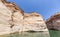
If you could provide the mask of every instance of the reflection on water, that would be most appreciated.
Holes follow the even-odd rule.
[[[0,37],[49,37],[48,32],[24,32],[20,33],[16,32],[17,33],[12,33],[8,35],[9,34],[5,35],[1,35]],[[50,33],[50,37],[60,37],[60,31],[51,30],[49,31]]]
[[[60,37],[60,31],[52,30],[48,31],[50,32],[50,36],[53,37]]]
[[[49,37],[48,32],[28,32],[18,33],[19,32],[7,35],[1,35],[0,37]]]

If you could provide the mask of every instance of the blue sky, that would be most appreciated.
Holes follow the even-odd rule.
[[[51,16],[57,12],[60,12],[60,0],[7,0],[9,1],[17,3],[15,4],[19,6],[17,7],[19,7],[23,10],[28,13],[29,11],[29,13],[32,12],[36,12],[40,14],[44,17],[45,20],[49,18]]]

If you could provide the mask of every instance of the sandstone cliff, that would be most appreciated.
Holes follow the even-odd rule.
[[[57,13],[50,17],[46,22],[48,29],[56,30],[60,30],[60,12],[58,13]]]
[[[48,30],[42,16],[39,14],[35,12],[28,14],[29,13],[24,13],[24,11],[16,6],[14,3],[10,3],[5,1],[6,0],[0,0],[0,33],[3,34],[8,34],[6,33],[10,34],[9,33],[20,31],[19,32],[23,31],[27,31],[31,30],[36,31],[47,31],[48,33]]]
[[[47,31],[47,28],[44,21],[43,22],[43,17],[39,14],[35,12],[28,14],[25,13],[24,16],[24,27],[27,28],[27,30],[30,29],[28,30],[40,31]],[[27,27],[25,27],[25,26],[26,26]]]

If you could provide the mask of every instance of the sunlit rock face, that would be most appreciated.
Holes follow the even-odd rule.
[[[27,13],[24,14],[24,29],[30,31],[28,30],[37,31],[48,31],[45,23],[43,20],[43,17],[39,14],[35,12],[33,12],[29,14]]]
[[[11,26],[9,22],[10,22],[12,13],[10,13],[12,12],[8,10],[6,6],[5,6],[1,0],[0,1],[0,35],[4,34],[8,33],[6,34],[10,33],[11,28],[9,27]]]
[[[24,11],[18,8],[15,4],[7,2],[4,0],[0,0],[0,31],[1,33],[0,34],[6,34],[15,32],[28,31],[32,30],[33,31],[47,31],[48,33],[48,30],[42,16],[39,14],[35,12],[28,14],[29,13],[24,13]]]
[[[58,13],[54,15],[49,18],[46,22],[48,29],[59,30],[60,30],[60,13]]]
[[[1,15],[4,16],[1,18],[0,19],[5,20],[5,21],[2,22],[0,23],[3,23],[4,22],[4,23],[8,23],[7,25],[9,26],[10,29],[7,30],[6,31],[8,31],[9,30],[9,32],[15,32],[18,31],[23,28],[21,28],[23,23],[23,14],[24,14],[23,11],[20,9],[14,3],[10,3],[5,1],[5,0],[0,0],[1,3],[2,3],[3,6],[0,7],[1,9],[3,9],[3,10],[1,10],[1,12],[0,13],[2,13]],[[5,14],[7,17],[5,17]],[[2,15],[2,14],[4,14],[4,15]],[[3,12],[5,12],[3,13]],[[4,8],[4,9],[3,8]],[[3,11],[4,10],[4,11]],[[9,16],[9,17],[8,16]],[[3,19],[2,19],[3,18]],[[6,19],[6,20],[5,19]],[[7,21],[6,21],[7,20]],[[5,25],[5,24],[4,24]],[[6,26],[7,27],[7,26]],[[6,29],[7,29],[7,28]]]

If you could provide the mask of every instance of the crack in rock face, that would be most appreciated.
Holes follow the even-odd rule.
[[[6,2],[5,0],[0,0],[0,32],[3,34],[7,34],[15,32],[28,31],[44,31],[48,32],[48,30],[42,16],[39,14],[35,12],[29,14],[27,13],[23,13],[25,12],[21,9],[20,9],[13,3]]]

